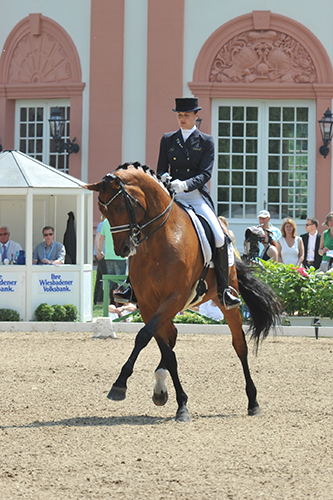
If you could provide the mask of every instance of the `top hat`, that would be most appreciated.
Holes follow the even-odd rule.
[[[173,111],[178,112],[194,112],[198,111],[202,109],[201,107],[198,107],[198,98],[176,98],[175,100],[176,106],[173,110]]]

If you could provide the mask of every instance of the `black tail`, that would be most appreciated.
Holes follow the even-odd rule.
[[[237,277],[239,284],[239,290],[241,295],[249,310],[250,314],[249,333],[251,334],[251,338],[255,343],[255,348],[258,350],[259,342],[267,336],[271,328],[275,326],[279,322],[281,311],[281,305],[279,299],[273,290],[267,285],[254,276],[252,268],[244,264],[242,261],[236,260]]]

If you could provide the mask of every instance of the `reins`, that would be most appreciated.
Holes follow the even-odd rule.
[[[129,224],[118,226],[110,226],[111,233],[117,233],[126,231],[130,231],[130,238],[136,248],[137,247],[151,236],[166,223],[170,215],[174,201],[174,194],[171,195],[171,201],[163,212],[146,223],[142,225],[138,224],[133,203],[138,205],[145,212],[143,205],[125,189],[125,184],[123,180],[113,174],[109,174],[107,177],[113,179],[118,178],[120,181],[120,188],[116,194],[107,202],[105,203],[100,200],[100,196],[97,198],[100,205],[107,209],[112,202],[121,194],[123,193],[129,218]],[[141,231],[164,216],[166,213],[167,216],[152,232],[140,239]]]

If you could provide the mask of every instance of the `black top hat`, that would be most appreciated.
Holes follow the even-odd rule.
[[[194,112],[198,111],[202,109],[201,107],[198,107],[198,98],[176,98],[175,100],[176,106],[173,110],[173,111],[178,112]]]

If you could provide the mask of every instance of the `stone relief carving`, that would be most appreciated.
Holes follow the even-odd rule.
[[[262,81],[266,83],[273,82],[313,83],[317,81],[317,77],[314,64],[309,54],[299,42],[284,33],[271,30],[262,30],[260,31],[248,31],[234,37],[220,49],[214,60],[211,68],[209,81],[214,82],[236,82],[249,83]]]
[[[8,77],[8,83],[46,83],[71,82],[71,67],[66,53],[59,41],[49,34],[43,34],[39,37],[28,34],[21,39],[16,46],[10,63]]]

